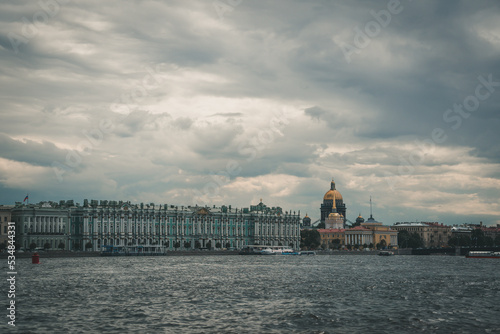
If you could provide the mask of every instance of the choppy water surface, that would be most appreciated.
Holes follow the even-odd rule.
[[[500,261],[491,259],[466,259],[462,257],[432,256],[397,256],[389,257],[367,256],[277,256],[273,257],[243,256],[194,256],[188,257],[53,258],[41,260],[41,265],[32,265],[29,259],[18,259],[17,264],[18,275],[16,285],[17,325],[15,329],[8,327],[5,307],[2,316],[1,332],[36,333],[368,333],[414,333],[423,332],[452,333],[500,333]],[[3,297],[8,291],[4,278],[1,284]],[[6,260],[2,259],[2,271],[6,277]]]

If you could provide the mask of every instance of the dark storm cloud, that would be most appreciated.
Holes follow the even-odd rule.
[[[46,167],[51,166],[54,161],[66,159],[65,158],[67,151],[60,149],[50,142],[44,141],[40,143],[30,140],[26,140],[22,141],[13,139],[5,134],[0,133],[0,157],[6,159],[20,162],[24,162],[36,166],[44,166]]]

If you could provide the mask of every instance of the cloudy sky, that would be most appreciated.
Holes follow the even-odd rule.
[[[239,208],[262,202],[318,218],[320,204],[333,176],[347,206],[347,218],[353,221],[359,213],[369,217],[369,197],[373,198],[375,218],[388,224],[400,221],[436,221],[448,224],[475,223],[500,224],[500,3],[496,1],[302,1],[261,1],[239,0],[193,1],[91,1],[45,0],[4,2],[0,6],[0,105],[0,204],[22,201],[28,192],[30,201],[73,199],[80,203],[86,198],[182,205],[231,205]]]

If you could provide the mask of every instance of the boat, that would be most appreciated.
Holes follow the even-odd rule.
[[[299,252],[294,251],[292,248],[283,246],[278,246],[256,245],[247,245],[238,253],[241,255],[299,255]]]
[[[394,252],[390,251],[381,251],[377,254],[380,256],[390,256],[394,255]]]
[[[316,252],[314,251],[302,251],[298,254],[301,255],[316,255]]]
[[[500,258],[500,252],[488,251],[469,251],[469,252],[466,256],[466,258]]]
[[[273,249],[269,248],[265,248],[261,250],[261,255],[275,255],[277,254]]]

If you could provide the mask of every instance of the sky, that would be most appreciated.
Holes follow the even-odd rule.
[[[480,223],[492,225],[500,224],[500,2],[496,1],[273,1],[226,0],[204,1],[112,1],[26,0],[0,4],[0,204],[15,204],[29,194],[29,202],[94,199],[119,200],[160,204],[247,207],[262,202],[318,219],[320,205],[333,177],[347,207],[347,219],[370,215],[370,195],[373,202],[373,216],[387,225],[402,221],[429,221],[447,224]]]

